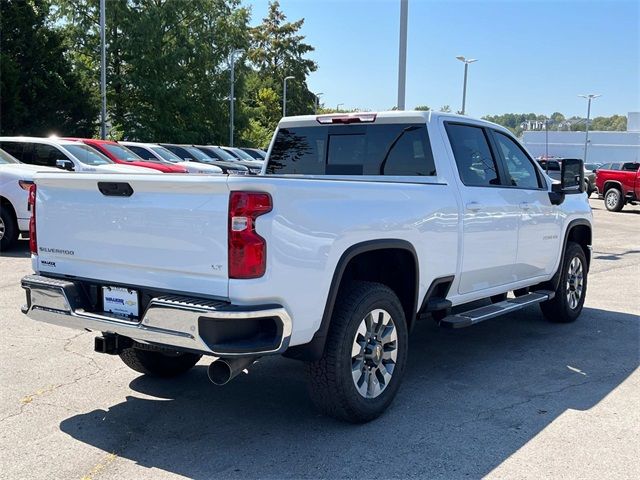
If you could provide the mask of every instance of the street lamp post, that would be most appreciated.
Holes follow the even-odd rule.
[[[578,96],[588,100],[587,116],[586,123],[585,143],[584,150],[584,163],[588,162],[587,161],[587,156],[588,142],[589,128],[590,114],[591,104],[592,100],[601,96],[600,94],[590,94],[582,95],[582,94]]]
[[[287,81],[295,78],[292,76],[288,76],[284,78],[283,85],[283,117],[286,117],[286,112],[287,92]]]
[[[105,4],[106,0],[100,0],[100,31],[101,53],[100,76],[101,113],[100,116],[100,136],[102,140],[106,139],[106,49],[105,26]]]
[[[315,100],[315,102],[314,113],[317,114],[319,106],[319,97],[323,95],[322,91],[321,93],[314,94]]]
[[[229,140],[229,146],[234,147],[234,102],[235,71],[235,55],[242,53],[243,50],[235,49],[230,52],[230,95],[229,99],[230,105],[230,122],[229,129],[230,127]]]
[[[406,75],[407,42],[408,5],[408,0],[400,0],[400,20],[399,43],[398,94],[397,105],[398,110],[405,110]]]
[[[339,112],[340,108],[340,106],[344,105],[344,103],[339,103],[338,105],[337,103],[336,111]]]
[[[466,101],[467,77],[468,69],[468,65],[477,61],[477,59],[468,59],[463,56],[457,56],[456,58],[464,63],[465,67],[464,68],[463,94],[462,104],[462,108],[461,112],[464,116],[465,113]]]

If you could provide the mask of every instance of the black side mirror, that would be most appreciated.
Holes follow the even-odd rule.
[[[66,159],[58,159],[60,160],[56,160],[56,167],[62,169],[70,171],[73,171],[74,169],[73,163],[70,160]]]
[[[578,159],[566,159],[561,164],[561,191],[565,194],[574,194],[583,193],[584,187],[584,170],[583,161]]]

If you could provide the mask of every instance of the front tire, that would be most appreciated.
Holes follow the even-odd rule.
[[[613,212],[619,212],[623,209],[624,205],[624,199],[622,193],[619,189],[615,188],[609,188],[606,192],[604,197],[604,201],[606,209]]]
[[[169,350],[151,349],[147,346],[141,347],[136,347],[134,343],[134,346],[122,350],[119,355],[122,361],[131,369],[149,376],[169,378],[183,374],[192,368],[200,360],[201,355],[191,353],[179,352],[173,352]]]
[[[3,204],[0,208],[0,251],[10,250],[17,242],[19,233],[17,222],[10,209]]]
[[[334,309],[323,355],[320,360],[307,363],[309,391],[313,402],[320,411],[335,418],[354,423],[363,423],[374,419],[383,413],[390,404],[398,391],[407,362],[408,336],[407,324],[402,306],[394,291],[383,284],[357,281],[351,284],[339,296]]]
[[[549,321],[557,323],[569,323],[575,321],[582,311],[585,299],[587,287],[587,263],[585,254],[581,246],[574,242],[568,242],[564,257],[559,283],[553,299],[539,304],[543,314]]]

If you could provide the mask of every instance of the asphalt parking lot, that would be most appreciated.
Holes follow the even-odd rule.
[[[272,478],[386,478],[409,477],[454,479],[461,478],[640,478],[640,301],[640,207],[626,206],[622,213],[607,213],[601,201],[591,199],[595,217],[594,249],[585,310],[576,324],[556,325],[544,322],[537,307],[458,331],[441,330],[429,321],[420,322],[412,334],[409,369],[392,409],[375,422],[357,427],[319,416],[307,398],[302,364],[281,358],[268,358],[225,387],[215,387],[206,378],[206,359],[184,377],[171,381],[145,378],[126,368],[119,358],[93,353],[93,334],[36,323],[19,313],[24,296],[18,280],[30,271],[27,242],[0,257],[0,319],[2,331],[0,362],[0,476],[5,479]]]

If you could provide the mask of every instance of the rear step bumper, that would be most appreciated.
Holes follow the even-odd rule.
[[[158,296],[150,301],[141,319],[131,320],[102,312],[87,312],[83,290],[79,284],[72,281],[56,279],[39,275],[30,275],[22,278],[22,286],[26,291],[27,303],[22,309],[23,313],[35,320],[76,329],[116,334],[128,337],[140,342],[186,350],[222,357],[260,355],[282,353],[288,347],[292,328],[292,321],[285,309],[279,305],[237,306],[226,302],[172,295]]]

